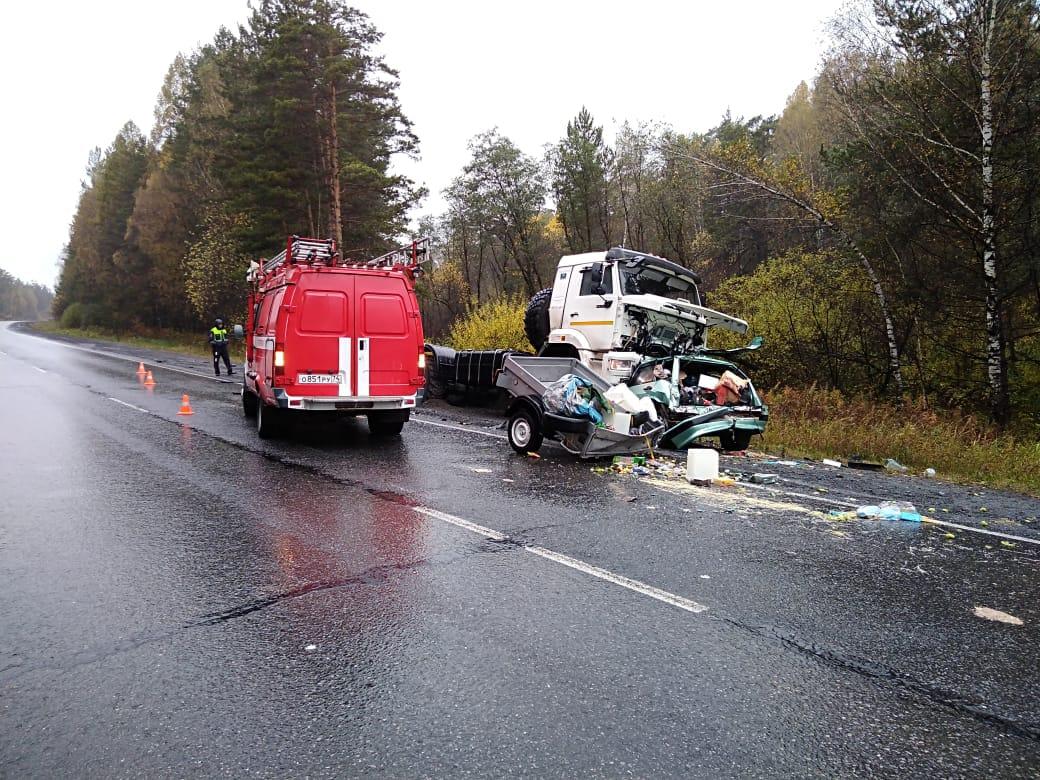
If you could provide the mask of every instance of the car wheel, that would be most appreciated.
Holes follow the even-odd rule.
[[[720,445],[724,451],[741,451],[745,450],[749,447],[753,433],[750,431],[736,429],[724,432],[720,436]]]
[[[523,454],[536,451],[541,447],[543,440],[543,435],[540,425],[533,412],[527,409],[520,409],[511,416],[507,428],[507,435],[510,446],[518,453]]]

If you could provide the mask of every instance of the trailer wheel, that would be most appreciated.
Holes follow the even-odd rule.
[[[258,400],[259,400],[255,394],[243,387],[242,392],[242,402],[244,415],[249,418],[252,418],[256,416],[258,411]]]
[[[548,338],[550,329],[549,316],[549,306],[553,288],[546,288],[535,294],[531,299],[525,311],[524,320],[525,333],[532,346],[536,351],[540,349]]]
[[[507,428],[507,435],[510,446],[519,454],[536,451],[541,447],[543,440],[543,434],[540,425],[533,412],[527,409],[519,409],[510,417]]]
[[[264,404],[258,398],[256,419],[257,431],[258,436],[262,439],[270,439],[279,436],[283,430],[283,424],[282,413],[275,407]]]

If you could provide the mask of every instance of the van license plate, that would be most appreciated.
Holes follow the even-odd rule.
[[[299,374],[297,378],[297,384],[339,384],[343,383],[344,377],[342,373],[336,373],[332,374]]]

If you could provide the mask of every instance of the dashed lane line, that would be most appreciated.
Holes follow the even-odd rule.
[[[123,406],[145,414],[153,415],[153,413],[149,410],[129,403],[113,397],[108,397],[108,400],[114,402]]]
[[[538,546],[528,545],[519,545],[521,550],[587,575],[610,583],[647,597],[692,613],[698,613],[706,611],[708,607],[695,601],[642,582],[587,563],[579,559]],[[500,542],[512,541],[506,534],[471,522],[463,518],[423,506],[411,507],[415,512],[472,532],[489,540]]]
[[[156,362],[151,360],[146,360],[138,356],[131,356],[85,347],[30,334],[24,334],[36,338],[41,338],[51,344],[70,349],[133,363],[144,363],[152,366],[156,369],[169,371],[228,384],[233,384],[238,380],[232,380]]]
[[[460,425],[454,425],[426,420],[419,419],[412,417],[410,422],[458,431],[467,433],[471,433],[502,440],[508,440],[507,436]]]
[[[1040,539],[1031,538],[988,529],[969,526],[929,517],[922,522],[930,524],[1017,542],[1040,546]],[[814,495],[774,488],[768,485],[762,485],[751,483],[741,483],[742,486],[770,493],[798,498],[823,504],[849,509],[856,509],[859,504],[818,495]]]

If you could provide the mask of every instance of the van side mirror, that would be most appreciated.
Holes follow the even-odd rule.
[[[234,324],[232,327],[232,334],[234,338],[239,339],[244,338],[244,330],[242,324]]]

